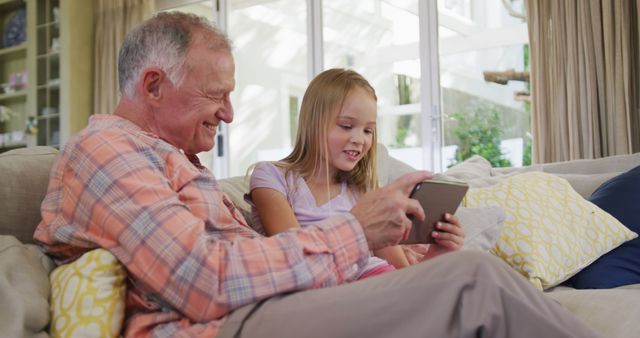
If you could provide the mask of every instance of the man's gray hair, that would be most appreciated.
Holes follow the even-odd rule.
[[[135,87],[137,79],[143,69],[150,67],[157,67],[163,70],[176,86],[180,86],[185,73],[184,68],[187,51],[193,39],[193,33],[197,30],[203,30],[207,39],[206,43],[212,51],[223,50],[231,50],[231,43],[228,38],[205,18],[192,14],[177,12],[162,12],[157,14],[152,18],[142,23],[127,33],[119,53],[118,62],[118,78],[121,95],[132,99],[135,95]]]

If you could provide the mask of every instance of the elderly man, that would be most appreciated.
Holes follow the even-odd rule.
[[[128,276],[125,337],[469,337],[476,336],[499,337],[590,337],[596,335],[495,258],[485,254],[453,253],[386,275],[352,283],[356,265],[365,264],[371,250],[398,243],[411,225],[406,214],[424,217],[424,210],[408,194],[414,184],[431,176],[425,172],[412,172],[383,188],[363,196],[349,214],[338,215],[315,226],[297,229],[266,238],[254,232],[222,191],[211,173],[200,165],[195,154],[212,148],[219,123],[232,123],[233,111],[229,96],[234,87],[234,64],[228,39],[200,17],[179,13],[161,13],[128,33],[119,55],[119,81],[122,95],[113,115],[93,115],[86,129],[70,140],[55,162],[47,195],[42,205],[42,221],[33,235],[58,262],[72,261],[89,250],[100,247],[109,250],[127,268]]]

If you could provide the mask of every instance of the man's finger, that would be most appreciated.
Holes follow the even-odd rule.
[[[425,180],[430,179],[433,177],[431,173],[427,171],[414,171],[401,176],[390,184],[395,189],[400,189],[407,197],[413,188],[416,184]]]
[[[403,222],[405,226],[404,227],[404,232],[402,238],[403,241],[405,241],[408,239],[412,226],[412,222],[406,218]]]
[[[418,219],[419,220],[424,220],[426,216],[424,211],[421,205],[418,200],[414,199],[408,199],[407,201],[407,205],[405,210],[406,214],[408,214],[412,215]]]

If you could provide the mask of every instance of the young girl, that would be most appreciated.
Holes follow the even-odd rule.
[[[375,163],[377,99],[374,89],[361,75],[351,70],[331,69],[319,74],[310,84],[303,97],[295,146],[291,154],[278,162],[259,162],[253,170],[250,182],[250,193],[245,197],[252,206],[252,224],[257,231],[269,236],[300,226],[312,225],[334,214],[349,212],[360,195],[378,187]],[[397,245],[375,251],[366,266],[358,272],[357,278],[361,279],[410,265],[401,247]]]

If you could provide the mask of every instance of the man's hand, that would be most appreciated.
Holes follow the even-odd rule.
[[[386,186],[363,195],[352,209],[351,212],[361,224],[370,249],[374,250],[397,244],[408,236],[412,224],[406,214],[411,214],[421,220],[425,217],[424,211],[417,200],[409,198],[410,192],[417,183],[432,178],[431,173],[424,171],[416,171],[402,176]]]

